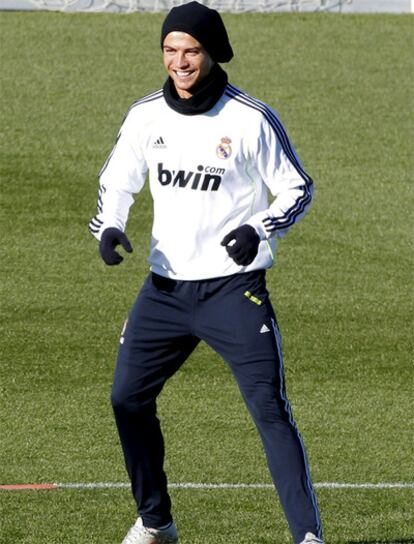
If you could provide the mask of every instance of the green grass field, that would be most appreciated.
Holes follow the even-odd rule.
[[[412,253],[413,97],[413,16],[309,14],[224,15],[236,56],[227,68],[233,83],[277,108],[306,168],[315,180],[316,194],[312,211],[280,245],[277,264],[267,277],[283,335],[288,392],[297,422],[306,441],[314,482],[377,483],[413,483]],[[104,15],[33,13],[1,13],[1,259],[1,425],[0,484],[59,482],[127,482],[109,401],[109,396],[119,331],[147,271],[151,208],[148,190],[138,197],[127,231],[136,251],[119,268],[104,267],[86,225],[95,211],[98,172],[111,148],[126,109],[136,99],[160,87],[164,79],[158,39],[162,15]],[[226,364],[203,345],[164,389],[158,407],[166,437],[168,474],[171,482],[270,483],[260,444]],[[86,490],[64,489],[51,491],[1,491],[0,543],[5,544],[119,544],[136,515],[129,489]],[[289,532],[272,489],[171,489],[182,544],[289,544]],[[414,487],[403,489],[317,489],[328,544],[414,544]]]

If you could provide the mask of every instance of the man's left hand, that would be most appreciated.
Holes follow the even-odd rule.
[[[252,263],[258,252],[258,248],[260,241],[259,236],[254,228],[250,225],[245,224],[235,229],[226,235],[221,242],[221,245],[225,246],[228,254],[234,261],[237,264],[241,266],[246,266]],[[233,240],[233,244],[229,245]]]

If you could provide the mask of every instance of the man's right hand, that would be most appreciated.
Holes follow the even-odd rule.
[[[129,254],[133,251],[132,247],[125,233],[119,229],[114,227],[111,227],[104,230],[102,234],[99,246],[99,250],[102,258],[107,265],[118,265],[123,261],[123,257],[114,249],[120,244]]]

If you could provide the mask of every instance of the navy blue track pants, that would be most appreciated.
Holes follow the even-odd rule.
[[[171,504],[167,489],[167,480],[163,469],[164,455],[164,444],[156,409],[156,399],[167,379],[179,369],[202,339],[230,365],[246,404],[261,436],[270,472],[291,530],[295,543],[301,542],[308,531],[320,536],[322,531],[317,503],[310,476],[303,442],[293,419],[289,403],[286,396],[279,330],[266,288],[264,270],[200,281],[177,281],[154,274],[149,275],[133,307],[121,339],[112,392],[112,404],[134,496],[145,525],[158,528],[171,520]]]

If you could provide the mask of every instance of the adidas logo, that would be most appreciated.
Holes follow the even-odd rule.
[[[160,136],[153,144],[153,148],[162,149],[167,147],[164,141],[162,136]]]
[[[265,333],[270,332],[270,329],[264,324],[263,324],[260,330],[260,333]]]

